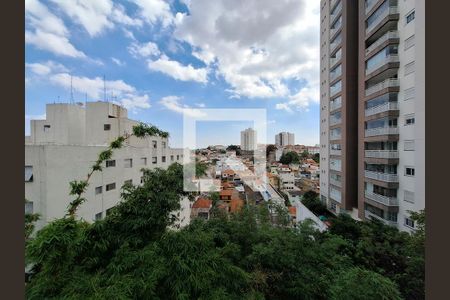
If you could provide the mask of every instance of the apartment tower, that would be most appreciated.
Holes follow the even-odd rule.
[[[276,135],[275,136],[275,144],[278,146],[283,147],[289,145],[294,145],[295,143],[295,137],[294,133],[286,132],[281,132]]]
[[[424,0],[361,0],[355,1],[333,0],[322,0],[321,5],[321,173],[321,198],[333,212],[352,211],[352,216],[357,219],[376,219],[405,231],[412,231],[416,226],[410,218],[410,211],[418,211],[425,208],[425,82],[424,73],[425,33]]]
[[[321,199],[333,213],[346,212],[357,218],[357,209],[358,201],[356,185],[357,181],[358,109],[358,83],[358,0],[322,0],[321,5],[321,125],[320,145],[321,169],[320,179]]]
[[[255,130],[251,128],[248,128],[243,131],[241,131],[241,149],[245,151],[251,151],[256,150],[257,147],[256,132]]]

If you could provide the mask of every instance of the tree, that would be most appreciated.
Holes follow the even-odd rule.
[[[396,286],[396,284],[389,279],[375,272],[369,270],[365,270],[358,267],[354,267],[344,271],[340,275],[331,287],[331,299],[336,300],[345,300],[352,299],[359,300],[374,299],[397,300],[403,299],[402,298]]]
[[[238,145],[231,145],[227,146],[226,150],[229,151],[235,151],[240,150],[240,146]]]
[[[268,157],[271,152],[272,154],[272,152],[277,150],[277,149],[276,145],[270,144],[268,146],[267,144],[266,151],[266,157]]]
[[[320,154],[319,153],[315,153],[313,156],[313,160],[317,163],[321,162],[320,161]]]
[[[283,165],[284,164],[288,165],[292,163],[294,164],[298,164],[300,161],[300,159],[297,153],[293,151],[291,151],[286,153],[281,156],[280,161]]]
[[[304,159],[309,157],[309,152],[306,150],[304,150],[301,154],[301,158]]]

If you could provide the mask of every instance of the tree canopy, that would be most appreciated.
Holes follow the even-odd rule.
[[[293,163],[293,164],[297,164],[300,162],[300,158],[298,154],[295,152],[293,150],[282,155],[280,159],[280,162],[287,165]]]

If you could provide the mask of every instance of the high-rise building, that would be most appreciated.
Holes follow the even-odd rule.
[[[257,146],[257,139],[256,132],[255,130],[251,128],[248,128],[243,131],[241,131],[241,149],[247,151],[251,151],[256,150]]]
[[[349,211],[350,207],[357,208],[359,219],[375,218],[403,230],[412,230],[415,226],[408,211],[417,211],[425,208],[425,180],[424,176],[425,154],[425,82],[424,78],[425,28],[424,1],[416,0],[361,0],[357,1],[323,0],[321,4],[321,174],[321,198],[334,212]],[[354,218],[357,209],[352,209]],[[352,145],[353,139],[357,152]]]
[[[285,132],[281,132],[276,135],[275,136],[275,144],[278,146],[283,147],[289,145],[294,145],[295,143],[295,136],[293,133]]]
[[[70,188],[69,182],[75,180],[84,180],[92,165],[97,159],[99,153],[107,148],[110,142],[126,132],[131,133],[132,127],[139,122],[127,118],[127,109],[114,104],[105,102],[88,102],[85,106],[77,104],[46,104],[46,120],[31,120],[30,136],[25,136],[25,198],[30,201],[25,207],[28,212],[39,213],[41,217],[37,224],[38,229],[54,219],[63,217],[67,211],[67,207],[74,197],[69,195]],[[135,185],[141,184],[143,174],[141,169],[165,168],[175,162],[183,163],[183,149],[174,149],[169,147],[168,139],[155,136],[141,139],[132,136],[121,149],[115,150],[112,157],[104,163],[102,172],[95,172],[90,179],[89,185],[84,195],[87,201],[80,206],[77,212],[77,216],[87,221],[92,221],[103,218],[120,200],[120,189],[124,183],[129,182]],[[181,224],[185,224],[189,217],[188,212]],[[180,220],[182,220],[184,212],[182,210]],[[182,200],[182,207],[186,201]]]

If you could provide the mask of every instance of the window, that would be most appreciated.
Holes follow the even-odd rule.
[[[414,140],[405,140],[404,143],[404,151],[414,151],[415,145]]]
[[[405,89],[404,92],[404,100],[406,100],[413,99],[415,96],[415,87],[410,87],[412,88]]]
[[[145,157],[141,158],[141,165],[147,165],[147,159],[148,158]]]
[[[176,159],[177,159],[178,162],[179,158],[179,156],[178,154]]]
[[[409,218],[405,217],[405,226],[412,228],[414,228],[414,224],[415,225],[413,220]]]
[[[144,181],[145,177],[143,175],[140,179],[140,182],[141,184],[145,182]]]
[[[116,188],[116,184],[114,183],[109,183],[111,184],[107,184],[106,187],[106,191],[114,190]]]
[[[124,168],[132,168],[132,159],[124,159]]]
[[[405,39],[404,48],[404,50],[406,50],[414,46],[415,44],[415,35],[410,36],[409,38]]]
[[[106,167],[115,167],[116,165],[116,161],[114,160],[107,160],[106,163]]]
[[[157,147],[157,141],[153,140],[152,143],[154,149],[158,148]]]
[[[415,176],[415,168],[413,167],[405,167],[405,176],[411,176],[411,177]]]
[[[172,155],[170,157],[172,163],[174,160],[174,155]]]
[[[406,24],[407,24],[414,20],[415,18],[415,12],[413,9],[413,11],[406,15]]]
[[[166,156],[162,156],[162,161],[163,163],[166,162]]]
[[[111,125],[109,124],[104,124],[104,131],[109,131],[111,129]]]
[[[413,61],[405,65],[404,74],[405,76],[410,74],[414,73],[415,69],[415,62]]]
[[[124,185],[132,185],[132,181],[133,183],[132,179],[128,179],[130,180],[126,180],[124,181]]]
[[[415,124],[415,119],[414,114],[410,114],[412,115],[406,115],[405,118],[405,126],[411,125]]]
[[[95,218],[94,216],[95,221],[101,220],[102,218],[102,212],[95,214]]]
[[[96,194],[101,194],[102,192],[102,186],[99,186],[95,188],[95,194],[98,195]]]
[[[152,157],[152,164],[157,164],[157,157]]]
[[[405,190],[404,193],[404,201],[411,203],[414,203],[414,192]]]
[[[33,207],[33,203],[32,201],[29,201],[25,202],[25,214],[33,214],[34,209]]]
[[[50,125],[44,125],[44,132],[49,132],[51,127]]]
[[[33,180],[33,167],[31,166],[25,166],[25,182],[32,182]]]
[[[330,204],[330,209],[335,212],[336,212],[336,203],[332,202]]]
[[[397,214],[396,212],[392,212],[388,211],[387,214],[387,220],[394,222],[397,222]]]
[[[160,143],[162,144],[162,148],[166,148],[166,143],[167,142],[163,141]]]

